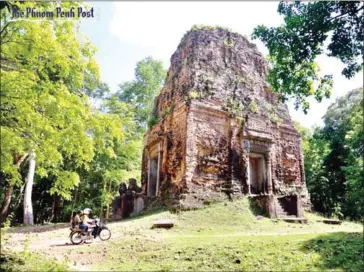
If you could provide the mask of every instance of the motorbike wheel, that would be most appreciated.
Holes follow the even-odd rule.
[[[79,244],[83,241],[81,236],[81,232],[73,232],[75,233],[71,234],[70,241],[71,239],[72,244],[78,245]]]
[[[105,241],[110,239],[111,237],[111,231],[108,229],[102,229],[99,234],[99,236],[100,240]]]

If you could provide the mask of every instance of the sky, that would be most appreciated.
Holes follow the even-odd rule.
[[[214,25],[219,25],[227,27],[238,33],[250,37],[255,27],[262,24],[268,26],[278,26],[284,21],[277,11],[278,2],[222,2],[108,2],[104,3],[92,2],[87,3],[95,9],[96,18],[82,20],[81,30],[99,50],[96,57],[100,67],[101,79],[110,86],[112,91],[116,91],[119,84],[126,81],[133,80],[136,63],[149,56],[162,61],[167,70],[170,64],[170,59],[184,34],[195,24]],[[334,86],[331,98],[318,103],[314,99],[310,100],[310,111],[306,115],[300,110],[294,110],[293,103],[289,102],[288,105],[291,117],[306,127],[311,127],[322,124],[322,117],[331,103],[338,97],[353,89],[363,86],[363,75],[359,74],[349,80],[340,74],[344,66],[339,60],[322,55],[317,60],[323,74],[333,74]],[[266,57],[268,52],[264,45],[258,40],[250,39]]]

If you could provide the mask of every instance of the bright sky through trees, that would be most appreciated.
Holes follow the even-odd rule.
[[[277,26],[282,23],[282,19],[277,12],[278,2],[185,2],[117,2],[101,3],[92,2],[98,16],[93,20],[84,20],[82,29],[91,40],[99,49],[96,59],[99,63],[102,79],[111,86],[113,91],[117,90],[117,85],[133,78],[136,63],[147,56],[162,60],[166,69],[169,67],[171,56],[176,49],[184,33],[194,24],[221,25],[225,26],[244,35],[250,36],[257,25],[262,24],[269,26]],[[294,111],[293,102],[289,104],[291,116],[305,126],[309,127],[315,124],[322,124],[321,118],[324,114],[329,104],[339,96],[352,89],[362,86],[364,81],[359,73],[350,81],[340,74],[344,66],[339,60],[321,55],[318,59],[322,74],[333,74],[334,86],[331,100],[325,99],[320,103],[309,99],[311,107],[307,115],[300,111]],[[267,50],[260,41],[254,40],[260,51],[266,56]]]

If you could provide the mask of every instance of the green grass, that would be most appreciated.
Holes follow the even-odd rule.
[[[112,240],[105,242],[97,242],[90,246],[64,247],[58,247],[57,252],[49,252],[68,259],[70,264],[78,265],[79,269],[103,271],[217,271],[331,271],[359,271],[363,268],[362,225],[354,222],[345,222],[341,225],[328,225],[318,221],[324,219],[316,214],[308,213],[304,214],[309,220],[308,224],[297,224],[263,218],[259,221],[251,211],[247,197],[238,200],[212,204],[204,209],[174,213],[161,209],[149,212],[141,216],[108,224],[112,232]],[[153,221],[167,217],[176,221],[175,227],[168,229],[152,229]]]
[[[32,271],[67,271],[69,267],[65,264],[61,263],[54,259],[46,258],[43,254],[30,252],[31,251],[22,251],[24,252],[10,253],[11,252],[4,253],[2,252],[0,256],[1,271],[10,272],[27,271],[25,272]]]
[[[250,210],[248,200],[245,198],[238,201],[214,204],[202,210],[190,211],[175,214],[165,211],[127,221],[121,225],[110,225],[113,232],[124,232],[124,237],[116,239],[105,245],[100,253],[104,255],[102,260],[94,262],[89,258],[88,266],[95,270],[148,271],[214,271],[218,270],[263,271],[271,270],[288,271],[318,270],[359,271],[362,267],[362,237],[360,224],[346,222],[339,226],[325,224],[315,221],[323,218],[313,214],[306,215],[309,219],[309,224],[292,224],[280,221],[275,222],[267,218],[258,221]],[[153,221],[159,218],[170,218],[176,220],[176,226],[170,230],[160,229],[150,229]],[[92,249],[87,247],[77,258],[88,256]]]
[[[273,236],[239,237],[216,237],[207,239],[206,237],[184,238],[173,239],[162,242],[154,242],[136,243],[131,239],[126,239],[122,242],[116,242],[108,249],[109,261],[94,266],[95,269],[133,271],[137,270],[148,271],[185,271],[190,270],[197,271],[226,270],[265,271],[269,270],[290,271],[306,271],[332,269],[350,271],[359,271],[363,264],[360,260],[360,254],[362,254],[362,236],[358,233],[335,233],[320,236],[309,234],[277,237]],[[124,254],[120,254],[120,249],[124,250]]]

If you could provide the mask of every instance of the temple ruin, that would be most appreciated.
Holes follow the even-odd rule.
[[[309,201],[305,181],[303,160],[300,135],[294,127],[285,104],[278,101],[277,96],[269,88],[265,80],[267,73],[267,64],[257,47],[241,35],[219,27],[195,27],[185,34],[172,58],[164,88],[156,99],[152,119],[154,123],[145,135],[142,170],[142,190],[150,198],[157,197],[169,204],[184,209],[197,208],[216,200],[244,195],[250,196],[272,217],[284,217],[289,215],[302,217],[303,208]]]

